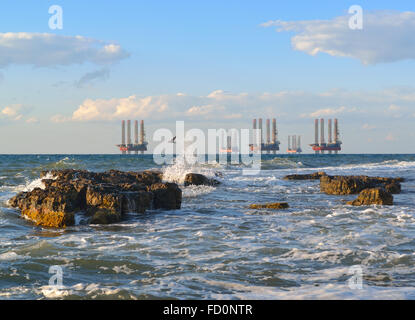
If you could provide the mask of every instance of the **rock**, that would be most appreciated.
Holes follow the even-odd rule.
[[[103,222],[104,224],[121,221],[123,198],[114,185],[106,184],[101,184],[99,185],[92,185],[88,186],[86,193],[86,197],[87,215],[92,216],[90,223],[97,224],[95,223]]]
[[[397,194],[401,193],[401,184],[398,182],[393,182],[385,185],[385,190],[393,194]]]
[[[390,191],[394,193],[399,193],[401,188],[400,184],[401,178],[367,177],[369,176],[326,176],[328,175],[320,177],[320,190],[327,194],[338,195],[357,194],[365,189],[381,187],[386,188]]]
[[[90,219],[90,223],[106,224],[120,221],[125,213],[129,212],[136,213],[143,213],[148,209],[154,208],[161,209],[181,209],[182,192],[175,183],[162,184],[162,173],[158,171],[126,172],[114,170],[98,173],[81,170],[66,169],[40,173],[45,189],[37,188],[29,192],[21,192],[9,200],[9,205],[21,210],[22,215],[40,225],[50,227],[66,227],[74,224],[75,213],[85,213]],[[50,175],[54,178],[49,179]]]
[[[289,207],[288,203],[284,202],[279,202],[275,203],[257,204],[252,204],[248,207],[251,209],[284,209],[289,208]]]
[[[38,225],[49,227],[66,227],[74,224],[74,212],[80,208],[80,202],[79,195],[71,184],[64,184],[59,187],[50,187],[44,190],[39,188],[36,188],[30,192],[21,193],[11,199],[9,203],[12,206],[20,209],[23,216],[33,221]]]
[[[153,206],[153,193],[145,191],[136,191],[132,192],[131,191],[127,192],[122,192],[122,213],[144,213],[147,209],[151,209]]]
[[[89,222],[91,224],[108,224],[118,222],[121,220],[121,215],[120,213],[110,209],[101,208],[97,208],[94,212]]]
[[[288,175],[283,178],[285,180],[317,180],[321,178],[322,176],[326,176],[326,173],[324,172],[314,172],[316,173],[308,174],[296,174]]]
[[[355,206],[368,205],[376,204],[379,205],[393,205],[393,197],[391,193],[387,191],[383,188],[373,188],[369,189],[365,189],[361,191],[357,199],[352,201],[349,201],[347,204]]]
[[[182,192],[179,188],[177,184],[173,183],[158,183],[151,185],[148,189],[153,195],[153,209],[165,209],[169,210],[180,209],[181,205],[182,196]]]
[[[204,185],[211,186],[220,184],[221,183],[217,180],[208,178],[205,176],[201,174],[193,173],[187,173],[184,180],[184,184],[185,186],[194,185]]]

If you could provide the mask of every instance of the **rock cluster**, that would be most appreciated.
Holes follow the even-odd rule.
[[[99,173],[82,170],[66,169],[68,170],[55,170],[50,172],[54,179],[43,179],[44,189],[36,188],[29,192],[23,192],[10,199],[9,204],[13,207],[19,208],[24,216],[39,225],[50,227],[65,227],[75,224],[75,212],[83,212],[91,224],[106,224],[120,221],[124,213],[129,212],[143,213],[147,209],[177,209],[181,208],[182,192],[176,183],[162,183],[162,172],[153,171],[133,172],[124,172],[115,170]],[[46,177],[47,172],[42,172],[41,178]]]
[[[396,194],[401,192],[401,183],[404,179],[400,178],[371,177],[365,176],[331,176],[325,175],[320,178],[320,190],[327,194],[336,195],[340,195],[357,194],[366,189],[377,188],[384,188],[388,192]]]
[[[356,200],[348,202],[348,204],[357,206],[362,205],[380,204],[381,205],[393,205],[393,198],[392,194],[397,194],[401,192],[401,183],[405,180],[401,178],[373,177],[365,176],[338,176],[340,175],[332,176],[328,175],[324,172],[316,172],[311,174],[295,174],[284,177],[285,180],[320,180],[320,191],[330,195],[341,195],[360,194]]]

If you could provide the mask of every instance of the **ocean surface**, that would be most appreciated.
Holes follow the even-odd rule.
[[[263,155],[260,173],[252,176],[242,175],[243,166],[228,164],[186,166],[182,165],[157,166],[150,155],[0,155],[0,299],[268,299],[415,299],[415,155]],[[122,223],[110,225],[76,225],[62,230],[39,227],[21,217],[18,211],[7,206],[8,199],[17,193],[41,185],[39,175],[42,170],[66,168],[85,169],[98,172],[113,169],[136,171],[155,168],[163,170],[166,181],[182,181],[186,172],[197,172],[212,176],[220,172],[221,186],[183,187],[182,209],[173,211],[148,211],[144,214],[128,214]],[[283,181],[282,176],[295,173],[310,173],[323,170],[330,174],[363,174],[372,176],[405,177],[401,194],[394,196],[395,206],[350,207],[344,202],[357,196],[330,196],[320,193],[318,181]],[[282,211],[252,210],[247,208],[250,203],[288,201],[290,208]],[[63,288],[49,286],[49,280],[54,274],[49,272],[51,266],[62,267]],[[351,286],[351,278],[359,274],[352,270],[362,270],[362,286]]]

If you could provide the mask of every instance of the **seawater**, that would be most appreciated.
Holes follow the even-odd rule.
[[[415,299],[415,155],[263,155],[260,173],[252,176],[242,175],[243,166],[227,164],[186,166],[180,165],[158,166],[153,161],[152,155],[0,155],[0,299],[152,299],[337,299]],[[148,211],[144,214],[128,214],[121,223],[110,225],[86,225],[81,222],[64,230],[39,227],[21,217],[18,211],[7,206],[7,200],[18,192],[41,186],[40,171],[65,168],[84,169],[95,171],[114,169],[133,171],[156,168],[163,170],[165,179],[182,183],[186,172],[198,172],[220,179],[222,184],[214,187],[202,186],[183,187],[182,209],[171,211]],[[323,170],[330,174],[363,174],[373,176],[404,177],[403,192],[394,196],[395,202],[393,206],[350,207],[344,203],[356,196],[331,196],[320,193],[317,181],[283,181],[282,176],[295,173],[309,173]],[[277,211],[247,209],[250,203],[286,201],[290,204],[289,210]],[[49,287],[49,267],[59,265],[63,272],[63,288]],[[350,288],[351,266],[359,266],[362,271],[362,289]]]

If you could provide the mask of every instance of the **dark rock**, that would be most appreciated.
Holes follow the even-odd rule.
[[[110,209],[101,208],[97,208],[94,212],[89,222],[91,224],[107,224],[119,222],[121,219],[121,214]]]
[[[152,208],[153,204],[153,195],[151,192],[143,191],[132,191],[128,192],[122,192],[122,213],[144,213],[148,209]]]
[[[182,192],[178,185],[174,183],[157,183],[150,186],[149,190],[153,195],[153,209],[166,209],[171,210],[176,209],[180,209],[181,205],[182,196]]]
[[[383,188],[373,188],[369,189],[365,189],[361,191],[357,199],[352,201],[349,201],[347,204],[355,206],[370,205],[374,204],[381,205],[393,205],[393,197],[391,193],[387,191]]]
[[[401,193],[401,184],[398,182],[393,182],[385,185],[385,190],[393,194],[397,194]]]
[[[366,176],[326,176],[328,175],[320,177],[320,190],[327,194],[339,195],[356,194],[360,193],[361,191],[365,189],[381,187],[386,188],[394,193],[400,193],[400,183],[401,179],[399,178],[370,177]]]
[[[283,178],[285,180],[317,180],[321,178],[322,176],[326,176],[326,173],[324,172],[314,172],[316,173],[308,174],[296,174],[288,175]]]
[[[257,204],[252,204],[248,207],[251,209],[284,209],[289,208],[289,207],[288,203],[284,202],[279,202],[275,203]]]
[[[193,173],[187,173],[184,180],[184,184],[185,186],[194,185],[204,185],[211,186],[220,184],[221,183],[217,180],[208,178],[205,176],[201,174]]]

